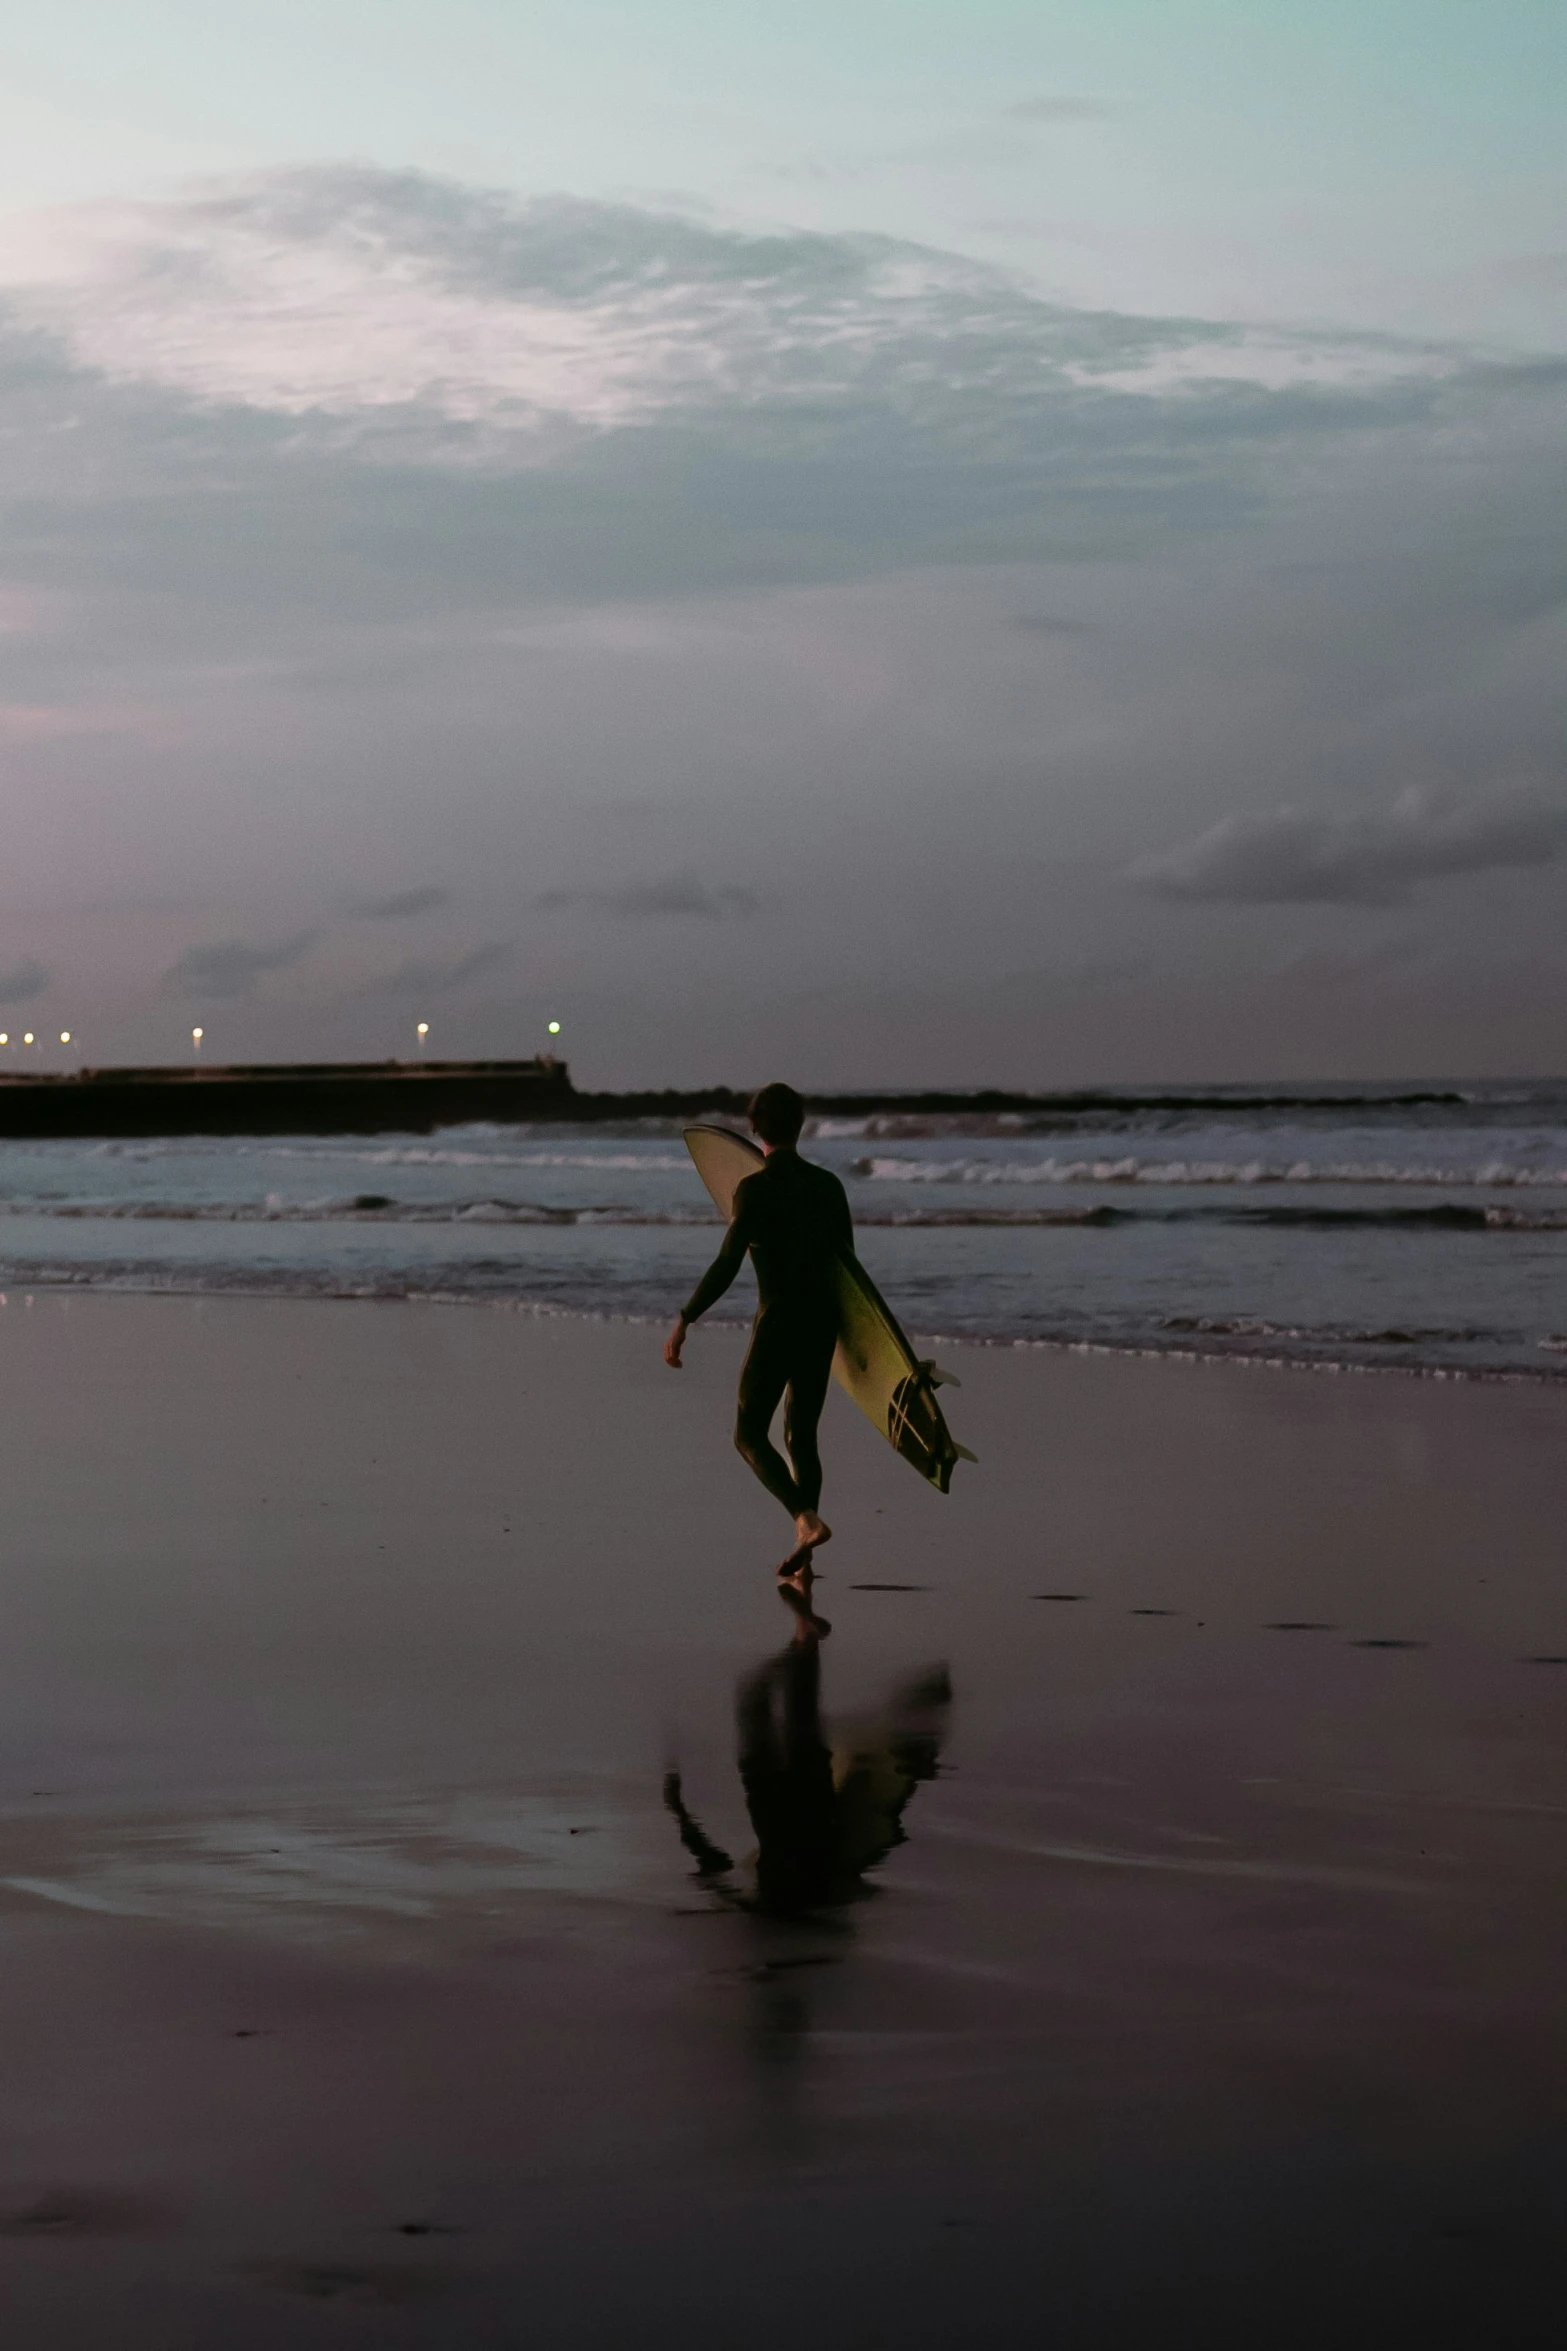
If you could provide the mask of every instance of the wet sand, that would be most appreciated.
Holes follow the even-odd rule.
[[[964,1379],[949,1418],[982,1460],[939,1499],[831,1399],[819,1743],[771,1565],[786,1527],[727,1443],[738,1335],[699,1331],[677,1379],[651,1331],[474,1308],[13,1295],[0,1311],[0,2308],[15,2351],[290,2346],[946,2345],[1553,2344],[1567,2266],[1567,2065],[1560,1976],[1567,1912],[1567,1397],[1552,1391],[944,1348]],[[776,1864],[759,1882],[737,1744]]]

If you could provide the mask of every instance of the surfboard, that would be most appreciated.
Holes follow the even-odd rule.
[[[836,1261],[835,1276],[839,1315],[839,1337],[832,1370],[839,1384],[900,1455],[941,1492],[947,1493],[956,1460],[977,1458],[952,1438],[935,1392],[940,1384],[961,1384],[931,1361],[918,1359],[894,1315],[853,1253],[844,1251]],[[683,1136],[700,1177],[726,1222],[733,1216],[733,1195],[739,1183],[764,1162],[760,1148],[730,1128],[695,1124]]]

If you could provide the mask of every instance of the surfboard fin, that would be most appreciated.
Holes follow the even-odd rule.
[[[953,1451],[955,1456],[978,1466],[978,1456],[965,1446],[953,1441]]]
[[[944,1385],[960,1387],[961,1383],[957,1376],[937,1364],[932,1360],[922,1360],[919,1367],[934,1388]]]

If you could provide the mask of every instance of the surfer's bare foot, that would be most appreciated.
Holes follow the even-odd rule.
[[[807,1552],[820,1547],[831,1540],[832,1531],[815,1511],[804,1511],[796,1516],[795,1525],[797,1551]]]

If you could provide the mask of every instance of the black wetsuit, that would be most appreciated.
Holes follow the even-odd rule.
[[[831,1269],[838,1253],[852,1248],[852,1223],[844,1187],[833,1173],[801,1159],[795,1149],[779,1147],[735,1189],[733,1217],[720,1252],[684,1308],[684,1320],[693,1322],[726,1293],[749,1250],[758,1282],[759,1307],[740,1383],[735,1443],[762,1483],[795,1516],[819,1505],[822,1475],[816,1436],[837,1337],[837,1305]],[[770,1442],[770,1423],[786,1390],[785,1461]]]

